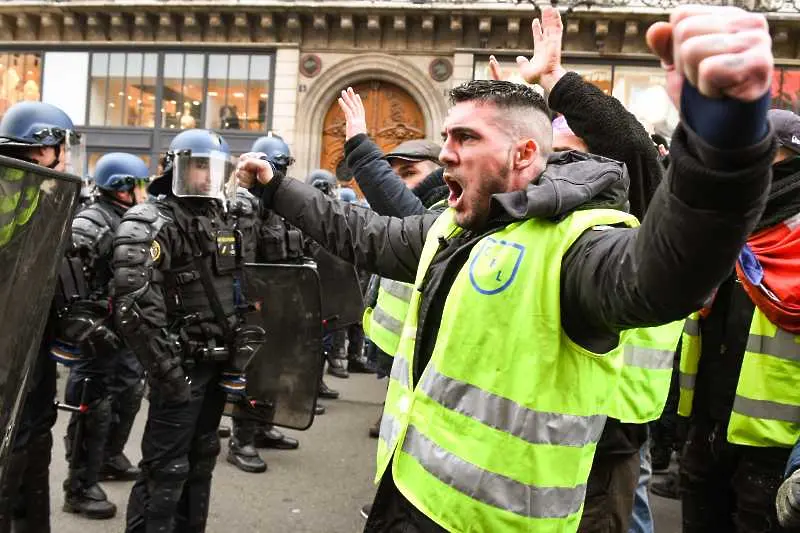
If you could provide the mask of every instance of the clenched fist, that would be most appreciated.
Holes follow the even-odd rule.
[[[240,186],[249,189],[253,188],[257,182],[266,185],[271,181],[274,175],[272,167],[269,163],[265,154],[256,152],[250,152],[241,155],[236,167],[235,174]]]
[[[770,89],[773,70],[773,58],[770,35],[767,22],[763,15],[752,13],[733,7],[687,5],[676,8],[671,15],[669,22],[659,22],[652,25],[647,32],[647,44],[661,60],[667,74],[667,86],[674,103],[678,106],[681,85],[685,79],[703,95],[710,98],[719,98],[725,96],[745,102],[756,101]]]

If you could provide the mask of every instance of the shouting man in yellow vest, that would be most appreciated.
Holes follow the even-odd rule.
[[[341,258],[391,279],[413,282],[415,288],[394,359],[378,449],[376,481],[381,482],[365,530],[372,532],[504,531],[575,532],[578,526],[594,451],[618,383],[625,344],[647,342],[654,349],[671,348],[678,339],[659,328],[636,330],[685,318],[724,277],[763,209],[774,143],[766,118],[772,69],[771,43],[765,18],[733,8],[680,7],[668,22],[652,27],[647,38],[667,69],[669,83],[678,88],[684,120],[673,137],[671,171],[660,187],[640,228],[635,218],[618,209],[626,202],[627,175],[623,164],[578,152],[551,153],[552,130],[545,101],[529,87],[501,81],[472,81],[451,91],[452,106],[444,125],[441,159],[450,193],[446,212],[401,218],[385,217],[332,200],[302,183],[278,176],[259,153],[244,154],[240,160],[236,176],[268,205]],[[527,60],[519,59],[524,77]]]

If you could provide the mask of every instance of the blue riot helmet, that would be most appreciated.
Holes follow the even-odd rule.
[[[25,101],[11,106],[0,121],[0,153],[19,152],[27,148],[46,147],[54,147],[56,151],[56,160],[48,167],[81,176],[84,172],[86,159],[85,138],[75,131],[74,124],[67,114],[59,108],[47,103]],[[63,168],[58,167],[63,161]]]
[[[113,152],[104,155],[96,163],[93,179],[98,189],[106,191],[130,191],[142,182],[146,182],[149,175],[149,169],[141,158],[132,154],[120,152]]]
[[[255,141],[250,151],[264,153],[277,171],[284,175],[286,174],[288,167],[292,165],[295,161],[291,154],[288,144],[279,136],[275,135],[270,132],[267,136],[261,137]]]
[[[210,130],[190,129],[182,132],[173,139],[164,160],[164,173],[150,184],[148,191],[154,195],[170,193],[178,197],[215,198],[224,202],[229,195],[227,193],[231,186],[235,166],[231,157],[229,145],[222,136]]]
[[[310,173],[306,180],[308,184],[320,190],[327,195],[335,197],[336,195],[337,181],[335,175],[328,171],[323,169],[317,169]]]

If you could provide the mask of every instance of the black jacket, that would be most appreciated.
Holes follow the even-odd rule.
[[[663,176],[663,167],[659,161],[659,154],[650,136],[636,118],[616,98],[604,93],[592,84],[585,82],[579,74],[570,71],[554,86],[548,98],[548,104],[554,110],[564,115],[572,131],[585,141],[590,152],[625,163],[630,177],[629,200],[631,213],[641,220]]]

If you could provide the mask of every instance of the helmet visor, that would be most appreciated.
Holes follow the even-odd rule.
[[[64,137],[65,161],[65,172],[80,176],[83,176],[86,170],[87,157],[86,153],[86,136],[70,131],[66,131]]]
[[[211,152],[200,154],[194,154],[189,151],[183,151],[175,155],[173,164],[172,181],[172,191],[175,196],[182,197],[215,198],[224,202],[226,198],[226,184],[232,176],[235,166],[233,159],[223,152]]]

